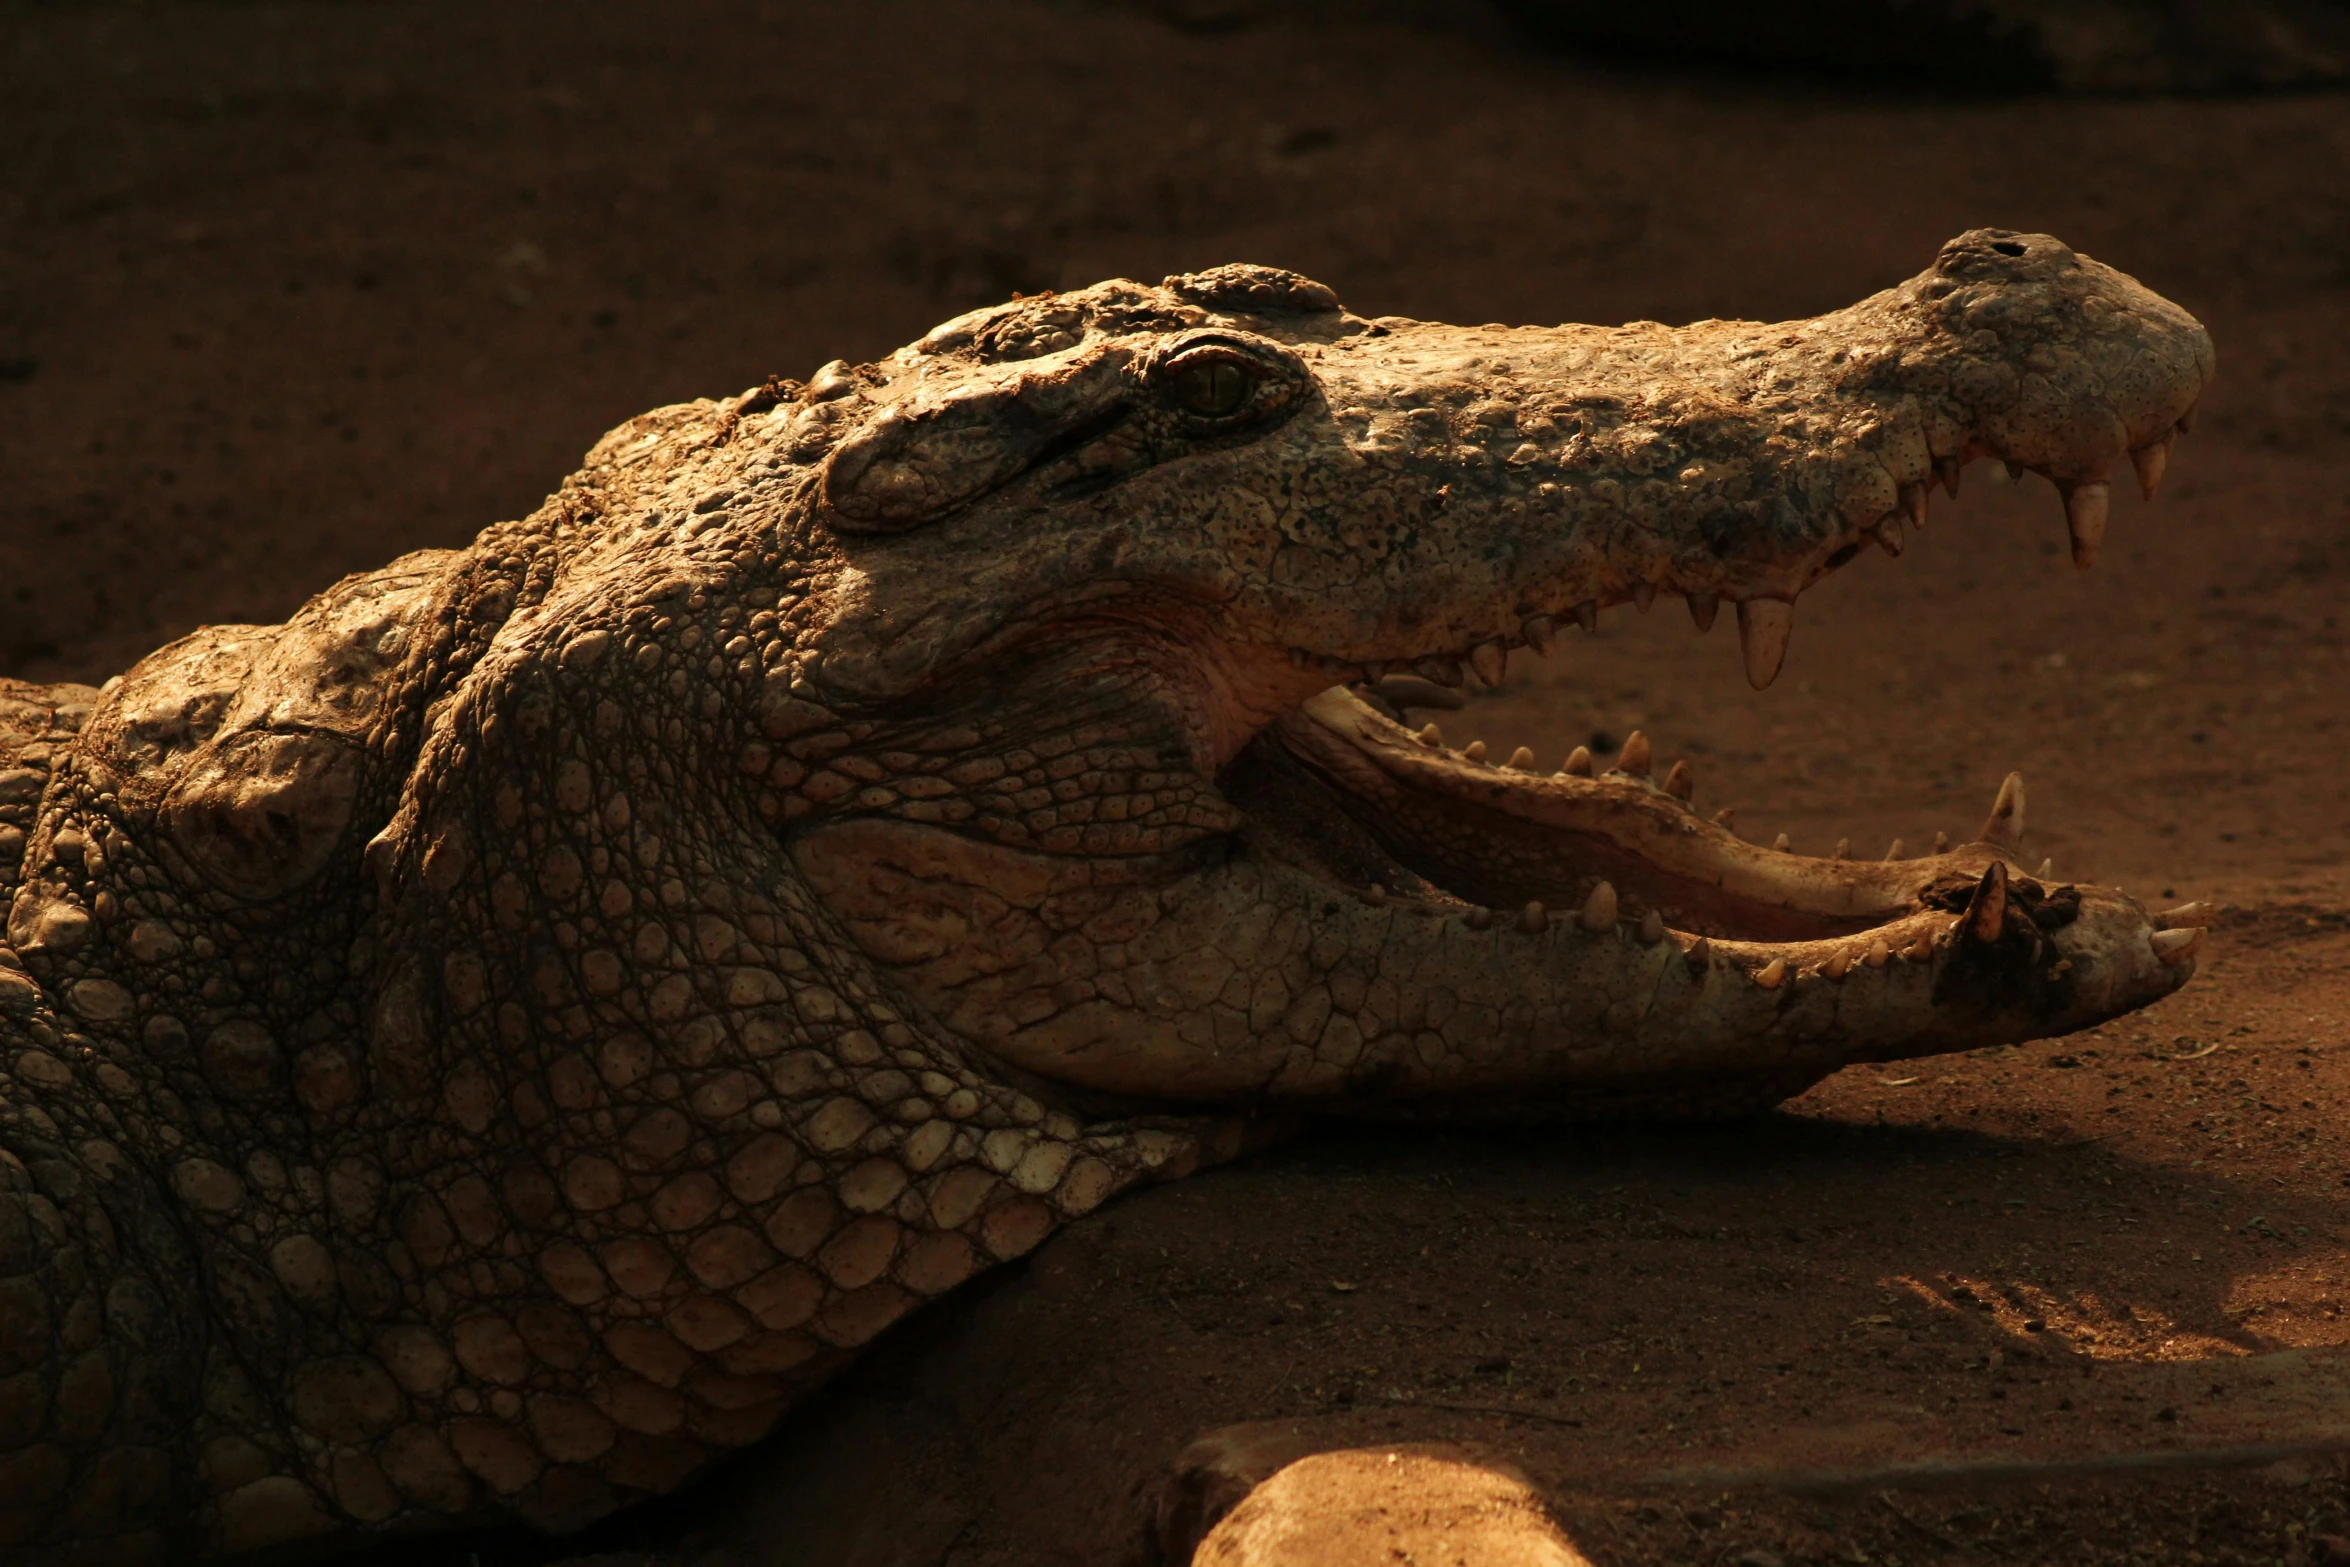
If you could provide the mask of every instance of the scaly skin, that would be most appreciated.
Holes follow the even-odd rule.
[[[1603,776],[1496,768],[1391,721],[1397,671],[1455,683],[1626,598],[1736,604],[1750,677],[1775,673],[1796,594],[1870,538],[1895,548],[1931,477],[1988,454],[2046,472],[2067,489],[2078,555],[2094,554],[2109,467],[2127,451],[2153,474],[2211,371],[2209,341],[2184,312],[2048,238],[1978,231],[1915,280],[1816,322],[1475,330],[1347,315],[1321,286],[1258,267],[1018,301],[954,321],[886,361],[632,420],[531,518],[335,586],[282,627],[211,627],[153,655],[103,693],[7,685],[0,707],[0,1545],[14,1562],[145,1561],[499,1516],[576,1526],[748,1442],[890,1322],[1134,1183],[1229,1156],[1284,1115],[1724,1114],[1769,1104],[1842,1064],[2059,1033],[2162,997],[2190,973],[2197,939],[2110,890],[2046,886],[2008,866],[2022,823],[2012,791],[1978,845],[1884,865],[1811,860],[1743,844],[1648,778],[1644,742]]]

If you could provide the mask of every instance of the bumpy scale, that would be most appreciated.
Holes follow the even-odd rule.
[[[2078,558],[2093,555],[2125,454],[2150,490],[2213,365],[2205,333],[2176,307],[2047,237],[1981,230],[1951,242],[1923,276],[1818,321],[1504,330],[1352,316],[1320,284],[1256,266],[1016,301],[953,320],[889,359],[631,420],[532,517],[336,585],[282,627],[207,627],[95,690],[0,686],[0,1549],[13,1562],[147,1561],[501,1516],[574,1527],[750,1441],[889,1323],[1133,1184],[1229,1156],[1285,1114],[1504,1116],[1741,1112],[1842,1065],[2066,1031],[2164,996],[2191,972],[2201,919],[2021,872],[2022,789],[2006,790],[1980,842],[1918,859],[1815,859],[1747,844],[1695,810],[1685,764],[1656,783],[1647,740],[1546,773],[1522,747],[1501,767],[1400,720],[1624,603],[1681,595],[1702,629],[1730,601],[1757,686],[1788,656],[1796,595],[1875,538],[1890,547],[1976,456],[2035,468],[2064,488]]]

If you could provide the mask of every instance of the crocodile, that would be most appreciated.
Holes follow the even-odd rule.
[[[1253,264],[1018,298],[953,319],[889,357],[647,413],[609,433],[536,513],[331,586],[281,625],[208,625],[98,687],[0,685],[0,1549],[24,1563],[180,1561],[502,1520],[573,1530],[753,1442],[887,1326],[1131,1187],[1230,1159],[1312,1116],[1537,1120],[1753,1113],[1845,1066],[2061,1034],[2163,998],[2193,973],[2204,919],[2025,869],[2021,781],[2008,779],[1977,842],[1865,861],[1744,842],[1635,736],[1613,758],[1495,759],[1409,720],[1631,604],[1679,596],[1702,633],[1729,604],[1752,685],[1778,673],[1800,592],[1872,544],[1894,553],[1975,458],[2053,479],[2079,565],[2095,558],[2125,453],[2150,499],[2215,363],[2190,314],[2050,237],[1985,228],[1950,241],[1920,276],[1816,320],[1467,328],[1348,312],[1327,285]]]

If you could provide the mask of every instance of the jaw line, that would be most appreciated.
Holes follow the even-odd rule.
[[[1684,947],[1701,936],[1795,955],[1795,949],[1819,942],[1848,947],[1854,935],[1871,931],[1891,942],[1922,916],[1938,931],[1950,918],[1925,901],[1935,887],[1977,880],[1991,863],[2008,858],[1999,846],[1981,841],[1932,856],[1876,862],[1813,858],[1747,843],[1644,779],[1615,771],[1595,777],[1545,776],[1475,761],[1422,739],[1341,688],[1332,687],[1283,717],[1276,726],[1280,743],[1342,794],[1375,810],[1394,803],[1456,813],[1470,835],[1481,825],[1506,834],[1519,846],[1548,847],[1557,862],[1532,873],[1554,885],[1563,876],[1611,880],[1631,919],[1655,907]],[[1390,845],[1409,864],[1413,846]]]

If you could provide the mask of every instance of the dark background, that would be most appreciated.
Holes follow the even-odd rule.
[[[0,674],[96,682],[201,622],[279,619],[336,576],[528,512],[605,428],[646,407],[872,356],[1008,293],[1237,261],[1288,265],[1332,284],[1355,309],[1475,323],[1805,316],[1918,271],[1953,234],[1978,224],[2045,230],[2195,311],[2218,344],[2220,375],[2157,507],[2117,494],[2113,536],[2093,573],[2065,561],[2060,506],[2038,479],[2008,487],[1980,464],[1899,562],[1871,556],[1806,596],[1787,672],[1768,694],[1745,689],[1731,637],[1621,610],[1445,731],[1559,754],[1640,727],[1699,769],[1699,803],[1811,852],[1971,835],[2009,767],[2031,779],[2030,852],[2162,902],[2211,896],[2244,909],[2217,935],[2205,977],[2106,1037],[1827,1084],[1761,1133],[1655,1143],[1314,1148],[1124,1204],[813,1416],[795,1440],[915,1453],[859,1492],[835,1486],[833,1524],[975,1530],[1034,1560],[1027,1544],[1126,1527],[1100,1499],[1218,1420],[1335,1407],[1333,1389],[1451,1377],[1455,1402],[1520,1397],[1476,1370],[1521,1331],[1523,1302],[1562,1322],[1573,1366],[1672,1366],[1677,1387],[1760,1355],[1803,1373],[1678,1405],[1627,1380],[1587,1433],[1552,1427],[1556,1474],[1695,1461],[1711,1453],[1866,1460],[1927,1429],[1926,1372],[1859,1356],[1846,1323],[1894,1321],[1890,1278],[2032,1279],[2083,1323],[2148,1305],[2181,1337],[2108,1324],[2148,1389],[2070,1423],[1993,1402],[1984,1346],[2029,1349],[2008,1319],[1949,1369],[1951,1424],[1930,1431],[1984,1451],[2154,1439],[2148,1411],[2227,1358],[2341,1342],[2347,1142],[2343,910],[2350,905],[2350,108],[2315,46],[2254,69],[2163,34],[2169,53],[2017,45],[2017,71],[1770,42],[1771,68],[1679,32],[1694,8],[1650,5],[1659,27],[1616,54],[1563,51],[1497,10],[1384,3],[0,4]],[[872,1397],[952,1381],[956,1364],[1021,1378],[998,1403],[963,1388],[991,1470],[967,1453],[937,1461],[995,1498],[941,1512],[918,1453]],[[1188,1301],[1257,1325],[1244,1340],[1198,1328]],[[1740,1425],[1689,1458],[1691,1419]],[[2232,1440],[2281,1424],[2242,1405]]]

